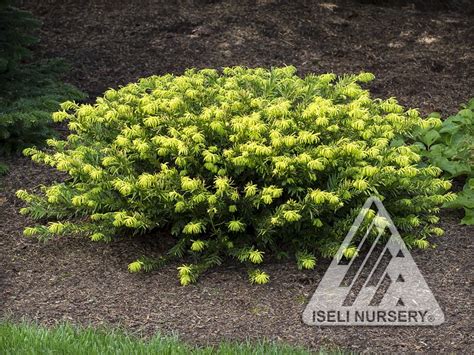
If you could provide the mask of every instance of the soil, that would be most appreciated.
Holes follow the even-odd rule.
[[[432,2],[441,6],[427,6],[421,1],[399,1],[388,7],[384,1],[255,1],[180,1],[175,3],[162,1],[41,1],[23,0],[20,7],[30,10],[44,21],[37,52],[46,57],[64,57],[73,67],[66,79],[90,94],[91,100],[109,87],[117,87],[147,75],[182,72],[187,67],[258,66],[295,65],[301,74],[330,72],[341,73],[369,71],[377,75],[370,92],[379,97],[397,97],[403,105],[419,108],[425,114],[435,111],[450,115],[474,94],[474,18],[469,2]],[[315,348],[336,346],[355,351],[382,352],[422,351],[433,352],[468,352],[474,344],[472,333],[473,228],[459,225],[460,213],[444,211],[441,223],[447,234],[437,240],[437,249],[412,252],[415,260],[445,313],[446,323],[437,327],[309,327],[301,322],[302,312],[328,266],[329,260],[320,260],[316,271],[300,272],[293,263],[274,263],[266,267],[273,279],[267,286],[249,286],[244,268],[229,264],[214,269],[202,277],[196,285],[179,287],[174,264],[148,274],[129,274],[126,269],[127,262],[144,254],[160,253],[160,247],[149,238],[123,239],[109,244],[95,243],[79,238],[64,238],[44,243],[22,237],[22,229],[32,222],[17,213],[22,204],[14,195],[17,188],[30,189],[62,178],[50,169],[35,164],[23,157],[9,160],[10,172],[3,180],[3,189],[0,193],[0,315],[18,319],[22,317],[49,325],[62,321],[84,324],[121,326],[138,334],[174,333],[193,344],[213,344],[221,340],[258,339],[263,338]]]

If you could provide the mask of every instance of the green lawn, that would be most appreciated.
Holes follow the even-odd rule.
[[[121,331],[87,328],[79,328],[68,325],[61,325],[50,329],[25,323],[18,324],[8,321],[2,321],[0,325],[0,354],[85,354],[89,355],[98,354],[187,354],[276,354],[310,354],[308,350],[268,342],[248,343],[223,343],[218,346],[199,348],[190,346],[173,337],[164,337],[158,335],[147,341],[128,335]],[[320,355],[327,352],[319,350]]]

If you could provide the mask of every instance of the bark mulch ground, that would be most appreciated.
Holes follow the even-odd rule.
[[[181,72],[188,67],[217,67],[234,65],[265,66],[294,65],[303,73],[372,71],[378,77],[371,87],[373,94],[382,97],[396,96],[404,105],[420,108],[423,113],[434,111],[451,114],[474,93],[474,24],[472,9],[453,7],[422,9],[404,0],[391,7],[353,1],[296,1],[287,3],[279,1],[181,1],[176,3],[153,1],[75,1],[22,1],[20,5],[44,20],[38,51],[46,57],[61,56],[71,63],[72,71],[66,79],[95,97],[109,87],[117,87],[146,75]],[[78,238],[66,238],[42,243],[22,237],[22,229],[30,222],[17,213],[22,204],[13,195],[20,187],[29,189],[62,178],[49,169],[36,165],[24,157],[9,160],[11,171],[3,180],[4,189],[0,193],[0,314],[17,319],[23,317],[49,325],[64,320],[79,324],[112,324],[146,335],[176,332],[185,340],[195,344],[215,343],[223,339],[264,338],[314,347],[337,346],[351,350],[386,352],[391,351],[468,352],[473,346],[472,332],[473,228],[458,225],[460,215],[455,212],[443,212],[442,223],[447,235],[437,240],[438,248],[412,254],[445,313],[446,323],[437,327],[354,327],[324,328],[305,326],[301,320],[302,312],[328,265],[328,260],[321,260],[316,271],[299,272],[293,263],[275,263],[268,267],[273,279],[269,285],[259,287],[248,285],[244,269],[229,264],[216,268],[202,277],[198,284],[183,288],[177,284],[175,264],[148,274],[130,275],[125,268],[128,262],[143,254],[161,252],[158,244],[149,238],[123,239],[109,244],[95,243]]]

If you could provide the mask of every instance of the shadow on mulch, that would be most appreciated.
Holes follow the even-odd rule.
[[[265,0],[254,2],[208,1],[169,2],[89,1],[22,1],[22,5],[44,20],[39,50],[44,56],[64,56],[73,66],[69,81],[96,97],[107,88],[125,84],[145,75],[182,72],[187,67],[215,67],[235,65],[262,66],[293,64],[303,73],[372,71],[377,77],[370,90],[378,97],[397,96],[403,104],[419,108],[425,113],[433,111],[452,113],[473,94],[474,80],[474,20],[463,12],[420,11],[413,7],[385,7],[348,1],[314,2],[289,2]],[[315,347],[336,345],[346,349],[383,352],[426,351],[433,352],[463,352],[472,347],[472,246],[473,228],[458,225],[458,213],[445,213],[441,221],[446,233],[436,249],[412,254],[445,313],[446,323],[438,327],[399,327],[385,328],[355,327],[323,328],[305,326],[300,319],[305,303],[313,293],[328,264],[322,260],[315,271],[299,272],[293,263],[270,264],[267,268],[272,277],[271,284],[261,287],[248,285],[245,270],[228,265],[216,268],[202,277],[198,284],[183,288],[177,282],[175,264],[149,274],[129,274],[126,269],[127,263],[143,254],[160,251],[155,243],[141,239],[122,240],[104,245],[77,238],[58,239],[45,244],[23,237],[21,233],[28,221],[17,213],[21,203],[13,195],[18,188],[30,189],[61,177],[48,168],[37,166],[24,157],[10,160],[10,173],[3,179],[4,190],[0,192],[0,284],[1,314],[37,320],[45,325],[64,320],[76,323],[122,325],[132,331],[150,335],[157,331],[167,333],[176,332],[184,339],[196,344],[214,343],[224,339],[265,338]]]
[[[430,8],[423,12],[406,3],[423,3],[422,0],[400,0],[398,5],[392,1],[369,0],[349,1],[277,1],[269,0],[247,1],[194,0],[182,1],[134,1],[115,0],[93,1],[59,0],[40,1],[22,0],[21,3],[44,21],[38,50],[47,57],[65,57],[73,69],[68,80],[95,98],[108,88],[126,84],[141,77],[156,74],[181,73],[188,67],[200,68],[239,65],[271,67],[294,64],[302,74],[330,72],[341,73],[365,71],[373,72],[377,78],[370,89],[375,95],[385,97],[395,96],[405,105],[419,108],[426,113],[436,111],[451,114],[473,94],[474,80],[474,16],[469,15],[474,6],[470,0],[426,1]],[[440,8],[447,11],[433,11]]]

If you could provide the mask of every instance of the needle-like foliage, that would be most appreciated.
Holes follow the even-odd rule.
[[[27,146],[43,142],[46,138],[54,135],[51,125],[51,113],[59,109],[59,103],[65,100],[82,98],[83,94],[73,87],[60,81],[60,77],[65,69],[64,63],[58,60],[44,61],[34,60],[30,47],[37,42],[36,32],[41,23],[28,12],[23,11],[9,5],[10,1],[0,0],[0,156],[21,150]]]
[[[48,140],[49,150],[28,149],[24,152],[35,161],[49,165],[68,174],[70,178],[63,182],[44,187],[39,195],[20,190],[17,195],[28,204],[21,212],[44,223],[25,229],[25,234],[46,238],[56,235],[83,234],[95,241],[112,239],[119,234],[141,234],[168,227],[177,240],[175,246],[159,260],[144,258],[130,264],[130,271],[148,270],[169,260],[191,255],[194,262],[181,265],[178,275],[183,285],[194,282],[203,271],[229,257],[259,268],[249,271],[250,282],[259,284],[269,282],[270,276],[261,269],[268,255],[295,257],[299,268],[314,268],[317,254],[334,255],[367,197],[373,195],[382,199],[408,244],[427,248],[429,235],[443,233],[435,226],[439,206],[453,197],[446,193],[451,183],[438,177],[440,169],[433,166],[418,167],[420,159],[417,146],[404,145],[400,138],[421,127],[433,127],[441,124],[438,118],[423,120],[415,109],[406,110],[393,99],[374,99],[357,83],[367,83],[374,77],[368,73],[338,77],[333,74],[297,76],[294,67],[276,68],[271,70],[236,67],[222,70],[187,70],[183,76],[166,75],[148,77],[117,90],[109,89],[93,106],[66,102],[54,116],[57,121],[68,120],[71,133],[66,140]]]

